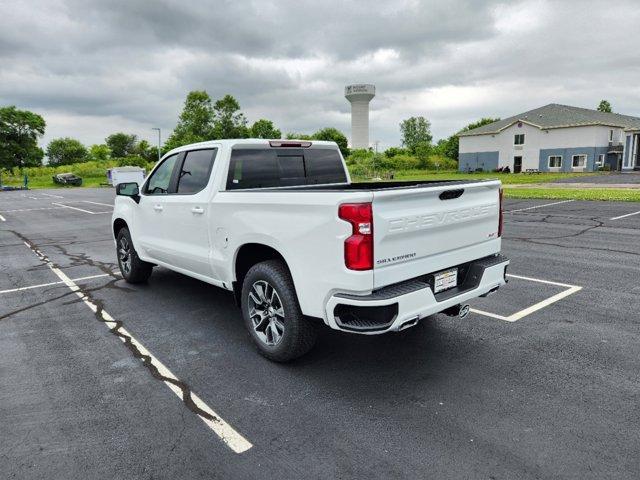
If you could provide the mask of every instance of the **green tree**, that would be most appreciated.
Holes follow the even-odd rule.
[[[457,133],[452,135],[446,139],[442,139],[437,143],[436,150],[437,153],[451,159],[457,160],[459,152],[459,134],[500,120],[500,118],[491,118],[487,117],[471,123],[466,126]]]
[[[135,155],[136,155],[142,158],[148,163],[157,161],[157,146],[152,146],[148,141],[143,139],[138,142],[135,148]]]
[[[206,91],[191,91],[188,94],[177,124],[174,130],[167,140],[163,149],[167,151],[183,145],[219,138],[214,136],[214,112],[211,99],[209,95]]]
[[[254,138],[271,139],[281,139],[281,131],[274,126],[272,121],[264,119],[260,119],[253,124],[250,129],[250,136]]]
[[[611,105],[609,101],[602,99],[604,100],[601,100],[598,106],[597,110],[601,112],[612,113],[612,109]]]
[[[216,101],[213,108],[214,113],[213,122],[213,127],[215,138],[224,139],[245,138],[249,136],[249,130],[247,127],[247,121],[244,115],[240,110],[240,106],[237,100],[232,96],[228,94]]]
[[[68,137],[53,139],[47,146],[46,153],[50,165],[67,165],[75,163],[80,163],[88,160],[86,147],[78,140]]]
[[[415,155],[418,160],[418,167],[425,169],[428,167],[428,163],[429,157],[432,152],[432,147],[429,143],[425,142],[419,142],[415,147]]]
[[[315,132],[311,137],[316,140],[332,141],[337,144],[343,156],[345,157],[349,155],[348,141],[345,135],[337,129],[332,127],[327,127]]]
[[[111,155],[111,151],[109,147],[105,144],[95,144],[90,146],[88,155],[90,160],[102,162],[107,161]]]
[[[288,132],[285,137],[288,140],[312,140],[314,139],[312,135],[305,134],[293,132]]]
[[[413,153],[416,154],[416,149],[419,144],[431,144],[432,136],[430,129],[430,122],[425,118],[421,116],[417,117],[411,117],[401,122],[400,127],[402,138],[402,145],[407,148]]]
[[[38,146],[37,141],[44,133],[46,124],[43,118],[38,114],[24,110],[19,110],[14,106],[0,107],[0,170],[5,169],[11,170],[27,166],[38,166],[42,164],[44,153]]]
[[[136,154],[137,136],[132,134],[127,134],[122,132],[118,132],[108,136],[105,140],[106,145],[110,148],[112,157],[117,158]]]

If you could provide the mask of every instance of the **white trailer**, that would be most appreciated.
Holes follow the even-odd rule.
[[[134,166],[126,166],[124,167],[117,167],[107,170],[108,183],[114,187],[121,183],[136,183],[141,186],[146,176],[146,172],[143,168]]]

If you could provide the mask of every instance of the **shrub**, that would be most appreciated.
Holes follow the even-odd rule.
[[[410,153],[408,149],[405,148],[391,147],[384,152],[385,157],[392,158],[398,155],[407,155]]]
[[[118,166],[137,166],[146,169],[149,162],[140,156],[136,155],[133,155],[114,159],[116,161]]]

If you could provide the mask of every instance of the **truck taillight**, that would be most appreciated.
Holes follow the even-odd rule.
[[[503,216],[504,218],[503,209],[503,190],[502,187],[499,191],[499,218],[498,233],[498,237],[501,237],[503,232]]]
[[[371,203],[351,203],[340,205],[338,214],[340,219],[347,221],[352,225],[352,235],[345,240],[344,247],[344,252],[345,264],[348,269],[355,270],[369,270],[373,268],[373,222],[372,207]]]

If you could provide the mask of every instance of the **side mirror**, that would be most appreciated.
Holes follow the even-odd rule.
[[[140,201],[139,188],[138,184],[134,182],[128,182],[126,183],[121,183],[117,184],[116,189],[116,194],[122,196],[126,196],[132,198],[137,204]]]

